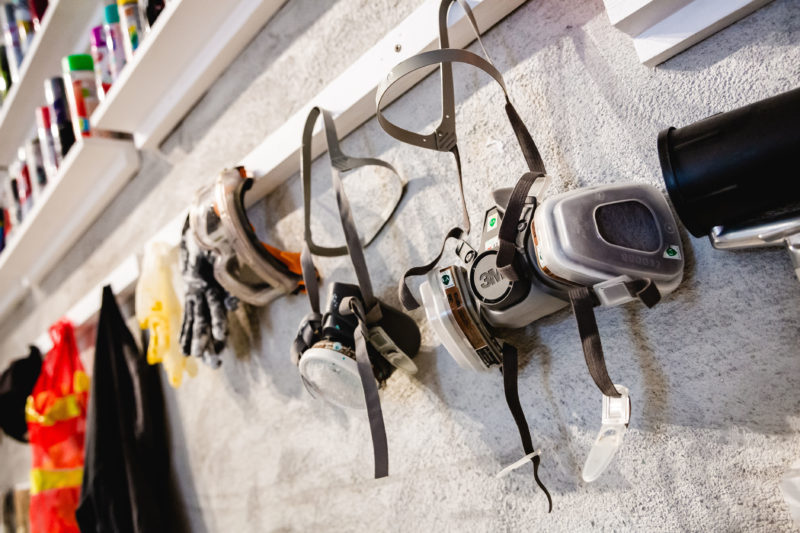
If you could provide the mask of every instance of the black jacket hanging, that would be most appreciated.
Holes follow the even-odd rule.
[[[176,530],[170,520],[174,513],[170,504],[169,451],[165,432],[164,401],[159,368],[147,364],[123,318],[110,287],[106,286],[103,291],[102,304],[98,324],[93,377],[87,423],[84,475],[77,517],[81,532],[147,532]]]

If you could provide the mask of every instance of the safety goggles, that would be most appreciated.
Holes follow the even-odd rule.
[[[259,306],[265,305],[281,295],[296,292],[301,287],[302,281],[298,254],[283,251],[262,242],[258,239],[246,214],[244,198],[246,193],[252,186],[253,180],[247,177],[243,168],[227,169],[220,173],[214,184],[199,190],[190,211],[190,225],[199,245],[215,255],[214,276],[226,290],[243,301]]]

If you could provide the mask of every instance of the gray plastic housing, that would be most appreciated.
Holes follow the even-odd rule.
[[[535,246],[531,248],[535,253],[539,267],[550,276],[591,287],[626,275],[630,279],[652,279],[663,296],[675,290],[682,280],[684,265],[683,250],[675,219],[664,196],[655,187],[645,184],[623,184],[582,188],[547,198],[536,209],[532,228]],[[598,226],[597,211],[602,207],[624,202],[636,202],[644,206],[652,217],[651,222],[655,227],[647,230],[657,232],[657,244],[650,249],[638,249],[612,243],[604,238]]]

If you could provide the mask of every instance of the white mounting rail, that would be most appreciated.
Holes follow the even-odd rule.
[[[670,15],[690,2],[692,0],[604,0],[608,16],[612,25],[630,35],[635,36],[641,33]]]
[[[41,29],[36,33],[31,48],[26,55],[21,66],[21,80],[12,86],[0,110],[0,166],[8,166],[16,156],[18,147],[34,135],[35,107],[45,104],[43,85],[45,78],[61,75],[61,59],[67,55],[87,50],[89,43],[91,27],[100,22],[103,5],[99,0],[55,0],[50,2],[43,18]]]
[[[635,49],[641,63],[653,67],[676,55],[768,3],[771,0],[604,0],[610,22],[616,27],[632,36]]]
[[[155,149],[223,71],[283,4],[287,0],[175,0],[167,5],[137,51],[132,62],[127,64],[107,96],[91,117],[92,125],[99,129],[132,133],[136,147],[142,149]]]
[[[632,39],[641,63],[653,67],[710,36],[768,3],[771,0],[695,0]]]
[[[41,197],[37,198],[32,210],[14,232],[11,240],[0,254],[0,318],[4,317],[32,285],[36,285],[83,233],[137,170],[139,165],[139,156],[131,141],[93,137],[79,140],[68,153],[62,164],[56,177],[48,183]]]
[[[396,64],[402,60],[434,46],[438,41],[437,13],[440,0],[428,0],[361,57],[253,151],[243,159],[242,163],[257,179],[247,198],[250,203],[262,198],[272,189],[299,171],[301,136],[307,113],[316,104],[333,111],[338,132],[342,138],[375,115],[375,90],[380,80]],[[93,318],[99,308],[102,288],[110,279],[115,294],[130,293],[138,280],[138,272],[131,265],[138,264],[138,254],[133,254],[114,270],[111,275],[66,313],[76,327]],[[522,4],[526,0],[469,0],[483,33]],[[449,22],[452,47],[465,47],[474,41],[474,35],[462,10],[456,5],[451,9]],[[178,246],[186,214],[184,210],[149,240]],[[392,93],[396,99],[424,77],[424,73],[397,82]],[[315,132],[312,153],[315,158],[323,152],[322,125]],[[44,347],[49,342],[45,333],[40,339]],[[395,51],[398,44],[401,52]]]
[[[243,164],[257,179],[247,201],[251,205],[299,170],[301,135],[309,110],[316,105],[329,109],[334,117],[339,136],[344,137],[375,115],[375,92],[378,84],[397,63],[423,51],[433,49],[438,43],[438,15],[440,0],[430,0],[423,4],[383,38],[277,130],[269,136],[243,160]],[[522,4],[525,0],[469,0],[480,29],[483,33]],[[455,3],[449,13],[450,43],[453,48],[464,48],[475,40],[474,34],[461,8]],[[436,67],[406,77],[397,82],[384,100],[387,104],[406,92]],[[321,124],[317,123],[312,144],[312,157],[316,158],[325,150]]]

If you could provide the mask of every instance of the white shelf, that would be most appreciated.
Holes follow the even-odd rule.
[[[440,0],[427,0],[422,5],[377,43],[252,152],[241,161],[257,178],[253,190],[248,195],[248,201],[252,203],[299,170],[299,154],[302,131],[308,110],[316,104],[333,111],[338,133],[343,137],[375,115],[375,89],[382,77],[398,62],[435,45],[438,34],[437,14]],[[138,251],[134,252],[114,270],[107,278],[65,313],[78,326],[92,319],[100,304],[99,291],[104,284],[111,283],[115,294],[130,292],[134,289],[138,275]],[[522,4],[526,0],[469,0],[483,33]],[[448,19],[452,47],[465,47],[474,41],[474,36],[462,10],[455,4]],[[178,246],[187,211],[183,210],[149,240]],[[397,99],[434,68],[408,76],[396,84],[390,96]],[[316,158],[325,148],[319,123],[312,144],[312,153]],[[37,341],[47,346],[46,334]],[[0,320],[4,304],[0,303]],[[400,52],[395,51],[400,44]]]
[[[604,0],[608,16],[612,25],[630,35],[635,36],[649,28],[688,4],[692,0]]]
[[[78,239],[139,168],[139,155],[131,141],[105,138],[85,138],[74,145],[64,160],[56,177],[48,183],[42,196],[37,199],[32,210],[14,232],[11,241],[0,254],[0,319],[21,299],[30,286],[38,284],[63,255]]]
[[[632,36],[635,49],[641,63],[653,67],[667,60],[768,3],[771,0],[603,0],[611,24]]]
[[[13,84],[0,111],[0,166],[5,166],[11,163],[16,155],[18,147],[34,135],[35,108],[45,104],[43,84],[46,78],[61,75],[61,60],[64,56],[88,49],[91,27],[101,21],[103,4],[100,0],[55,0],[50,2],[45,14],[40,31],[36,33],[31,48],[26,55],[21,66],[21,80]]]
[[[283,4],[287,0],[175,0],[161,13],[151,33],[146,36],[131,62],[125,68],[105,99],[91,117],[92,125],[96,128],[133,134],[137,148],[154,149],[184,116],[223,71]]]

